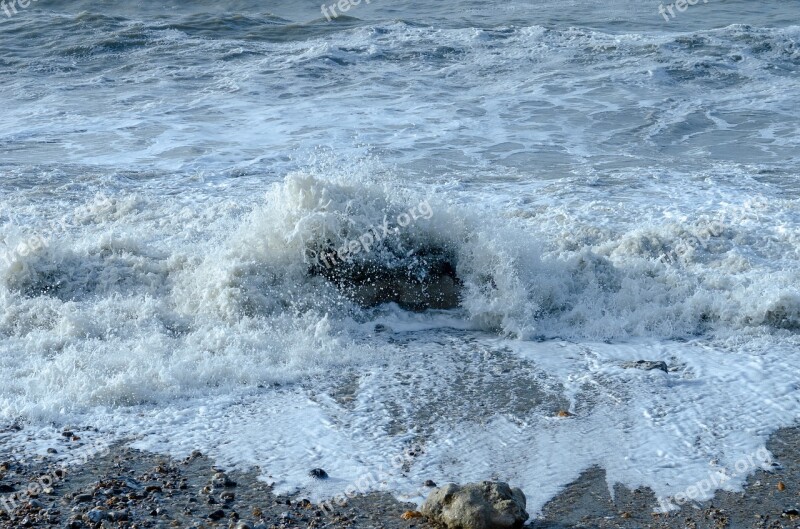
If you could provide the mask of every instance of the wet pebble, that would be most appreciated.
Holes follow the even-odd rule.
[[[221,519],[225,517],[225,512],[220,509],[215,511],[214,511],[208,515],[208,518],[215,521]]]
[[[85,518],[89,521],[95,523],[99,523],[106,519],[107,515],[106,511],[99,507],[95,507],[86,513]]]
[[[213,477],[211,483],[215,487],[220,487],[218,488],[227,487],[235,487],[236,483],[232,480],[223,472],[217,472]]]
[[[313,468],[309,473],[310,476],[316,479],[327,479],[328,475],[326,471],[320,468]]]
[[[230,491],[225,491],[220,495],[220,499],[224,502],[228,503],[234,501],[235,497],[234,493]]]

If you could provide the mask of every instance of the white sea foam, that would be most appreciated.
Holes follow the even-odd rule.
[[[307,487],[318,500],[342,491],[365,475],[384,469],[377,484],[405,498],[419,499],[421,480],[507,479],[525,488],[534,510],[591,464],[605,467],[610,484],[647,485],[667,497],[757,451],[775,428],[790,424],[798,404],[794,373],[800,320],[797,195],[797,26],[766,28],[736,24],[706,30],[695,15],[677,32],[667,31],[652,8],[654,32],[617,24],[621,11],[602,5],[612,27],[540,24],[547,12],[562,21],[563,2],[539,2],[534,21],[466,28],[391,19],[334,27],[272,27],[286,21],[235,18],[259,28],[250,41],[221,30],[202,16],[170,23],[63,14],[11,21],[27,42],[3,53],[10,98],[0,121],[4,148],[0,201],[0,417],[28,425],[13,441],[42,454],[52,424],[93,424],[109,437],[134,437],[139,447],[181,455],[200,448],[227,466],[256,467],[283,492]],[[335,247],[425,200],[434,214],[357,259],[379,267],[426,272],[418,256],[432,253],[452,262],[464,289],[459,309],[409,313],[392,304],[362,310],[321,275],[309,274],[308,250]],[[622,369],[623,361],[662,360],[676,368],[669,373]],[[47,56],[29,56],[52,45],[52,34],[67,24],[63,46]],[[313,482],[305,473],[317,465],[329,470],[331,481]],[[531,6],[507,2],[502,9],[523,16]],[[559,406],[571,407],[574,418],[553,417]]]

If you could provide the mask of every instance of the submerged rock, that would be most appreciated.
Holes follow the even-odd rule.
[[[313,468],[309,473],[310,476],[316,479],[327,479],[328,475],[326,471],[320,468]]]
[[[627,362],[622,365],[622,367],[627,369],[632,368],[649,371],[652,370],[661,370],[668,373],[668,367],[666,363],[662,361],[651,361],[639,360],[634,362]]]
[[[509,487],[508,483],[484,481],[464,485],[448,484],[431,492],[421,508],[422,513],[434,522],[451,529],[520,529],[529,516],[526,510],[526,499],[521,489]]]
[[[311,269],[310,273],[323,276],[338,287],[343,294],[364,307],[372,307],[385,303],[394,302],[404,309],[414,311],[423,311],[429,309],[449,309],[459,307],[462,284],[457,276],[451,259],[438,252],[431,252],[413,255],[408,263],[398,262],[393,267],[375,262],[339,262],[334,266],[323,266],[319,264]]]

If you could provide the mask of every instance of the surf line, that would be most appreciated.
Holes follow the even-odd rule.
[[[409,209],[409,211],[399,214],[396,220],[399,227],[391,228],[386,216],[384,216],[383,223],[379,228],[373,226],[358,238],[347,241],[338,249],[319,253],[310,249],[304,249],[304,255],[305,259],[318,262],[330,269],[342,262],[349,261],[352,255],[358,254],[363,250],[365,254],[370,252],[374,243],[381,242],[391,235],[397,235],[400,231],[400,227],[407,227],[414,221],[420,219],[429,220],[433,215],[433,211],[428,201],[423,201],[418,205]]]

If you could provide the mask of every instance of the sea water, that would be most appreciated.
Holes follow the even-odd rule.
[[[316,500],[378,489],[418,502],[426,478],[439,482],[500,478],[524,489],[532,514],[587,467],[603,466],[610,485],[651,486],[659,498],[670,498],[714,475],[722,488],[735,490],[751,470],[770,466],[764,443],[772,432],[797,420],[800,311],[798,137],[800,48],[799,5],[780,1],[708,0],[681,9],[650,1],[452,1],[432,3],[374,0],[328,18],[316,2],[162,2],[158,6],[109,1],[40,2],[0,14],[0,417],[24,430],[2,438],[34,457],[64,426],[91,426],[108,439],[125,439],[140,448],[181,457],[198,448],[228,468],[256,468],[280,492],[301,491]],[[459,308],[413,313],[392,304],[361,308],[321,274],[310,274],[309,252],[356,242],[388,221],[392,236],[359,249],[357,259],[394,270],[413,269],[432,248],[452,262],[462,287]],[[668,371],[629,368],[637,360],[664,361]],[[315,466],[331,475],[325,482],[308,477]],[[432,214],[401,217],[424,203]]]

